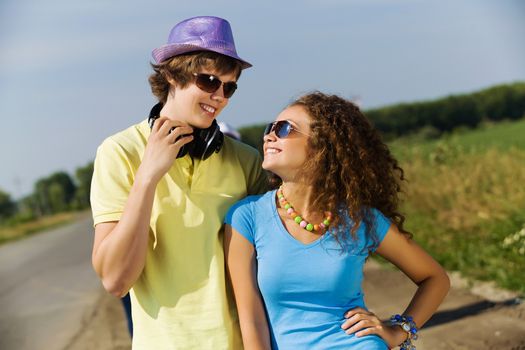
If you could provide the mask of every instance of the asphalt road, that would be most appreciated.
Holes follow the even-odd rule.
[[[76,223],[54,230],[35,235],[27,239],[0,246],[0,349],[5,350],[43,349],[48,350],[127,350],[131,348],[120,301],[105,292],[91,267],[90,256],[92,241],[91,217],[85,215]],[[515,293],[499,290],[490,285],[477,283],[467,285],[464,280],[453,275],[451,291],[438,311],[420,332],[420,338],[416,343],[418,350],[452,349],[524,350],[525,346],[525,306]],[[401,312],[416,288],[401,272],[380,265],[371,259],[365,267],[365,297],[368,307],[382,317]]]
[[[67,349],[70,342],[81,329],[85,319],[89,317],[100,295],[101,285],[91,266],[90,258],[93,235],[92,220],[88,214],[84,214],[73,224],[34,235],[28,238],[0,246],[0,350],[33,350],[37,349],[54,350]]]

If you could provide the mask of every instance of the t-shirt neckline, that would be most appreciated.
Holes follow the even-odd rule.
[[[286,228],[284,224],[281,219],[277,210],[276,199],[276,194],[277,190],[273,190],[271,193],[270,199],[273,216],[277,227],[280,233],[284,235],[296,245],[301,247],[307,249],[317,246],[322,241],[329,235],[327,231],[317,239],[309,243],[304,243],[294,237]]]

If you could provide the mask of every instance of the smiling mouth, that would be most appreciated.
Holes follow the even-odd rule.
[[[209,114],[214,115],[216,111],[216,108],[213,107],[205,104],[200,104],[201,109],[202,109]]]
[[[269,148],[265,150],[265,154],[276,154],[281,152],[281,150],[273,148]]]

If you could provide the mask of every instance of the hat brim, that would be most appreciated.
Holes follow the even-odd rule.
[[[152,55],[155,60],[157,64],[159,64],[168,59],[175,56],[186,53],[198,51],[210,51],[218,53],[235,59],[241,62],[241,68],[244,69],[252,67],[252,64],[242,59],[237,55],[233,52],[224,49],[219,47],[217,48],[204,48],[198,45],[186,44],[167,44],[153,50]]]

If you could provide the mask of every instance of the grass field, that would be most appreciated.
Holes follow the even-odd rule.
[[[525,150],[525,119],[520,121],[510,122],[503,122],[496,124],[483,124],[475,130],[462,129],[461,131],[452,133],[444,136],[436,140],[428,141],[423,141],[416,136],[412,137],[404,137],[389,143],[390,148],[400,160],[410,159],[414,156],[428,157],[434,153],[443,151],[443,148],[447,148],[468,153],[477,153],[486,151],[489,149],[495,149],[501,151],[505,151],[511,148],[516,148]]]
[[[4,243],[25,237],[34,233],[37,233],[47,229],[60,226],[68,223],[76,219],[81,212],[66,212],[64,213],[60,213],[50,216],[46,216],[39,219],[10,226],[0,226],[0,244]]]
[[[525,292],[525,223],[525,133],[525,120],[485,126],[479,129],[447,135],[437,140],[421,141],[415,137],[396,140],[389,145],[399,160],[407,178],[402,209],[407,217],[406,227],[414,233],[414,238],[448,269],[462,272],[465,276],[483,280],[493,280],[503,287]]]

